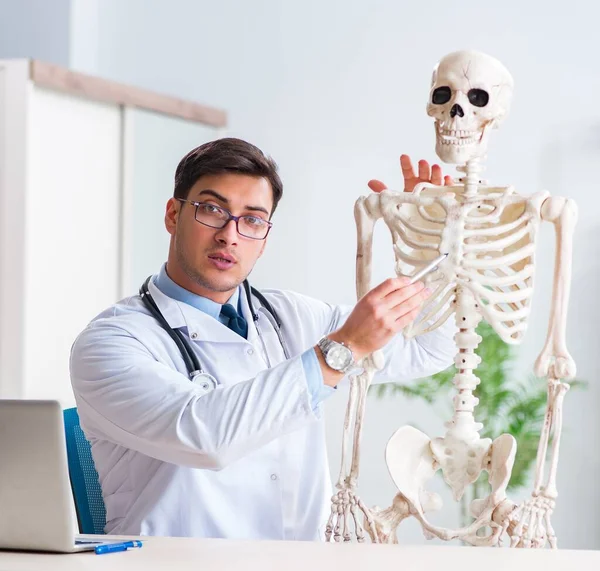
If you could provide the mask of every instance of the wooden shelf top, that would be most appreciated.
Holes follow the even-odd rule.
[[[105,102],[136,107],[216,127],[225,127],[227,123],[227,113],[223,110],[211,107],[133,86],[73,71],[63,67],[38,60],[30,60],[30,80],[39,86]]]

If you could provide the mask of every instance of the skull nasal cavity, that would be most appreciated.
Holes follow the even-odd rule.
[[[464,117],[464,112],[462,108],[459,104],[454,104],[451,109],[450,113],[450,117],[453,118],[457,115],[460,117]]]

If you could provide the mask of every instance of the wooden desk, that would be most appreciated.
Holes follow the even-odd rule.
[[[576,571],[600,569],[600,551],[558,550],[523,550],[461,547],[448,545],[412,546],[337,544],[302,542],[246,541],[152,537],[143,539],[143,548],[99,556],[92,552],[72,554],[43,554],[8,552],[0,552],[0,571],[29,571],[35,569],[46,571],[76,571],[99,570],[122,571],[184,570],[203,571],[318,571],[382,571],[386,569],[406,571],[422,571],[430,569],[440,571],[469,570],[492,571]]]

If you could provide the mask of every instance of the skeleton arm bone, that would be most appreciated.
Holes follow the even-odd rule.
[[[364,358],[365,371],[357,377],[351,375],[350,384],[350,393],[345,416],[342,444],[342,452],[340,473],[337,484],[339,491],[332,498],[331,514],[326,526],[326,540],[329,541],[333,535],[334,541],[349,541],[352,535],[348,525],[351,516],[354,523],[354,531],[359,542],[364,541],[364,531],[357,517],[357,507],[364,515],[367,521],[367,529],[374,528],[370,511],[354,493],[354,488],[358,474],[358,463],[362,422],[364,408],[365,376],[367,384],[374,370],[382,367],[384,363],[374,363],[379,352]],[[362,196],[356,201],[354,211],[357,230],[356,279],[357,300],[359,300],[370,291],[373,231],[376,220],[381,217],[380,200],[378,195],[370,195],[366,198]],[[351,440],[353,445],[350,470],[347,465]],[[350,431],[350,425],[354,421],[354,430]]]
[[[575,364],[567,350],[565,340],[567,309],[571,277],[572,239],[577,217],[577,210],[574,202],[557,196],[544,200],[541,209],[541,218],[554,223],[556,235],[556,256],[551,313],[548,333],[544,349],[536,361],[535,372],[537,376],[548,377],[548,401],[546,415],[537,455],[536,474],[532,498],[523,504],[511,518],[514,523],[511,535],[511,546],[543,547],[547,540],[554,549],[557,545],[556,537],[550,521],[557,495],[556,480],[562,424],[562,408],[564,395],[570,386],[566,383],[560,382],[561,378],[572,379],[576,373]],[[554,437],[549,476],[545,486],[542,482],[550,430],[554,429]]]
[[[577,208],[574,201],[560,197],[549,197],[543,203],[541,209],[541,218],[554,224],[556,237],[556,253],[553,286],[551,313],[547,338],[543,349],[535,364],[535,373],[539,378],[548,376],[558,379],[573,379],[576,373],[576,366],[567,349],[566,342],[566,321],[572,269],[572,254],[573,234],[577,219]]]
[[[371,288],[372,245],[373,241],[373,235],[375,222],[382,217],[379,195],[373,194],[366,197],[360,197],[355,204],[354,212],[357,229],[357,245],[356,280],[357,299],[362,298]]]
[[[531,498],[522,504],[510,515],[511,525],[508,529],[511,540],[511,546],[528,547],[543,547],[547,541],[553,549],[557,547],[557,539],[551,523],[551,517],[554,510],[555,501],[558,495],[556,483],[560,441],[562,429],[562,409],[564,396],[570,386],[555,379],[549,379],[548,388],[548,401],[544,425],[538,449],[534,487]],[[549,437],[550,429],[554,429],[554,436],[548,481],[543,485],[544,469]]]
[[[357,300],[359,300],[370,291],[371,287],[372,263],[372,250],[374,227],[376,221],[382,217],[380,194],[372,194],[367,197],[360,197],[355,204],[354,212],[357,229],[356,281]],[[377,371],[383,368],[383,355],[377,350],[372,356],[368,356],[369,361],[371,361]]]
[[[361,298],[370,290],[372,255],[373,230],[376,220],[381,217],[378,195],[369,195],[368,198],[360,197],[355,204],[354,212],[357,229],[356,278],[357,300]],[[341,489],[348,474],[347,467],[348,450],[350,445],[350,425],[354,418],[356,405],[359,395],[358,382],[356,378],[352,378],[349,398],[344,423],[344,434],[342,446],[342,458],[340,474],[337,485]],[[377,363],[376,368],[381,368],[384,363]]]

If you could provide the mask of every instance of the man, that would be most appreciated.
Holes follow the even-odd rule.
[[[263,290],[264,298],[248,296],[242,284],[264,251],[274,212],[283,192],[276,164],[253,145],[230,137],[202,145],[183,158],[176,171],[174,197],[167,202],[165,224],[171,238],[167,261],[140,296],[126,298],[97,316],[77,338],[71,354],[71,376],[82,427],[91,444],[107,511],[106,533],[117,534],[310,540],[322,537],[328,515],[331,490],[324,436],[322,404],[358,360],[383,347],[387,364],[381,376],[410,379],[434,373],[451,365],[454,349],[449,326],[407,342],[399,332],[416,316],[429,293],[421,282],[410,286],[404,278],[389,279],[373,289],[352,308],[337,307],[289,291]],[[441,168],[421,160],[417,177],[407,156],[401,158],[407,191],[422,179],[442,184]],[[203,374],[192,373],[170,328],[189,344]],[[380,181],[370,181],[371,189],[379,191],[385,187]],[[162,318],[146,307],[152,299]]]

